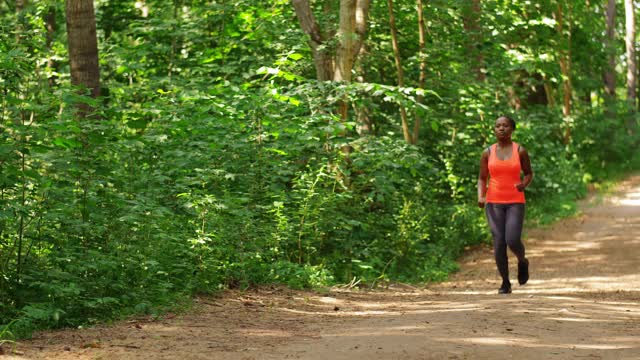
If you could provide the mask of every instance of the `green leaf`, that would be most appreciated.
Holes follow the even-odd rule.
[[[68,149],[80,148],[82,145],[81,143],[74,139],[57,138],[53,140],[52,144],[56,146]]]
[[[140,119],[136,119],[138,120],[128,120],[126,124],[129,128],[138,130],[146,128],[148,123],[146,120]]]

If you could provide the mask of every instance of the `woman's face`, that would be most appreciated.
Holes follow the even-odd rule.
[[[494,133],[498,140],[506,140],[510,139],[514,129],[513,128],[509,120],[503,117],[497,119],[494,128]]]

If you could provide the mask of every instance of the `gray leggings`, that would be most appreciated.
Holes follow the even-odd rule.
[[[493,238],[495,260],[499,272],[504,282],[509,282],[509,273],[507,253],[507,245],[517,257],[519,262],[525,261],[525,249],[521,240],[521,236],[525,212],[525,205],[521,203],[504,204],[488,203],[485,206],[485,210]]]

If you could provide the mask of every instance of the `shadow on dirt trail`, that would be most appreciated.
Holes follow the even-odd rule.
[[[484,247],[470,252],[461,261],[462,269],[447,282],[419,289],[406,286],[377,291],[333,291],[323,295],[275,288],[246,293],[228,292],[222,297],[197,299],[196,311],[181,316],[169,316],[161,321],[134,320],[109,327],[40,333],[31,341],[18,344],[16,355],[3,357],[21,359],[368,359],[640,359],[640,177],[634,177],[623,184],[616,195],[597,205],[584,204],[582,216],[561,222],[550,228],[529,230],[526,242],[532,277],[526,286],[514,286],[513,294],[505,296],[496,294],[499,285],[491,250]]]

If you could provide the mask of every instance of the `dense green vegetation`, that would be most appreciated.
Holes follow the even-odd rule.
[[[492,124],[500,114],[511,114],[519,124],[513,139],[528,147],[536,177],[527,192],[529,225],[572,213],[574,201],[585,194],[586,184],[638,167],[638,119],[634,101],[625,98],[624,7],[619,6],[613,44],[607,49],[605,3],[590,1],[483,1],[479,10],[463,0],[424,1],[425,45],[421,51],[415,1],[395,0],[394,11],[404,86],[398,86],[387,2],[372,2],[361,50],[352,69],[353,81],[318,81],[312,50],[289,1],[96,0],[101,97],[71,85],[63,0],[31,0],[22,10],[9,1],[0,4],[0,92],[0,325],[0,335],[26,336],[34,329],[92,323],[135,313],[150,313],[200,293],[267,283],[281,283],[297,288],[358,281],[365,284],[393,281],[439,281],[456,268],[455,259],[465,247],[489,240],[483,213],[476,205],[476,184],[480,152],[493,141]],[[319,51],[334,51],[342,41],[337,35],[339,0],[316,1],[310,3],[326,38]],[[606,95],[603,80],[610,52],[616,53],[617,96]],[[409,124],[422,119],[415,144],[403,137],[400,108],[405,110]],[[570,108],[562,108],[566,93],[571,101]],[[563,72],[563,58],[571,64],[569,72]],[[571,80],[570,93],[563,83]]]

